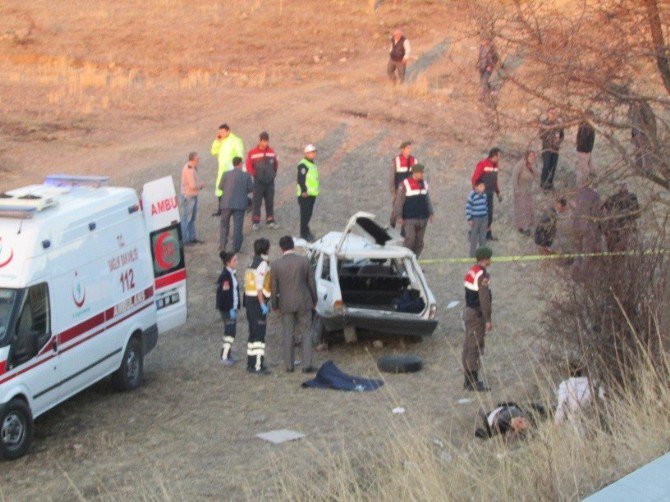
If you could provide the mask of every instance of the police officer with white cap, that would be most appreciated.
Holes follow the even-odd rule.
[[[309,225],[316,199],[319,194],[319,178],[317,166],[315,162],[316,152],[316,147],[312,144],[308,144],[304,150],[305,156],[297,166],[297,184],[296,193],[300,210],[300,237],[308,241],[313,241],[314,237],[310,230]]]

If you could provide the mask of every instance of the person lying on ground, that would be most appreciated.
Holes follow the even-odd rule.
[[[545,419],[547,415],[543,406],[536,403],[531,403],[527,406],[527,410],[522,409],[519,405],[513,402],[507,402],[503,403],[499,403],[495,409],[488,413],[480,411],[480,415],[483,420],[484,427],[477,428],[475,432],[475,436],[481,439],[487,439],[500,434],[505,440],[513,440],[523,438],[536,424],[538,419]]]
[[[596,404],[594,397],[597,393],[597,399],[604,402],[605,396],[605,392],[603,387],[594,382],[586,375],[586,371],[583,365],[579,362],[570,362],[570,377],[560,383],[557,392],[557,407],[554,419],[555,424],[561,424],[566,421],[574,421],[579,416],[583,415]]]

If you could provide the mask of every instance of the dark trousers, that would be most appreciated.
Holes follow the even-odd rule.
[[[230,225],[231,215],[233,220],[233,252],[238,253],[241,248],[243,240],[243,226],[245,210],[229,209],[222,209],[220,228],[220,250],[225,250],[227,245]]]
[[[274,221],[273,212],[275,185],[274,180],[270,183],[262,183],[258,182],[254,183],[252,205],[253,209],[252,218],[252,223],[259,223],[261,220],[261,206],[264,198],[265,202],[266,222],[270,222]]]
[[[315,196],[309,196],[307,197],[298,197],[298,202],[300,210],[300,237],[306,239],[312,236],[309,226],[309,223],[311,219],[316,198]]]
[[[463,317],[465,328],[465,334],[462,355],[462,365],[466,373],[478,372],[480,367],[480,357],[484,354],[485,342],[485,322],[481,312],[474,308],[466,307],[464,310]]]
[[[541,176],[540,184],[543,189],[552,189],[554,177],[558,162],[559,155],[558,152],[544,151],[542,153],[543,166]]]
[[[424,238],[427,225],[429,219],[423,218],[421,219],[405,219],[403,225],[405,236],[403,245],[413,251],[418,259],[424,247]]]
[[[224,332],[222,348],[221,355],[222,360],[228,359],[231,355],[231,348],[235,338],[236,332],[236,319],[231,319],[229,311],[221,311],[221,317],[224,324]]]
[[[486,194],[488,210],[487,221],[487,231],[490,235],[492,224],[493,219],[494,203],[494,191],[486,191],[485,194]]]
[[[402,84],[405,79],[406,67],[406,63],[395,61],[389,59],[387,66],[387,73],[392,82],[395,83],[399,80]]]
[[[259,371],[264,368],[265,354],[266,318],[262,313],[258,299],[257,297],[245,296],[245,304],[249,329],[249,334],[247,348],[247,369],[251,371]]]
[[[311,367],[312,365],[313,342],[312,338],[313,332],[311,328],[312,316],[312,311],[301,312],[281,313],[281,322],[283,334],[283,357],[286,370],[294,370],[295,345],[302,345],[302,363],[304,368]]]

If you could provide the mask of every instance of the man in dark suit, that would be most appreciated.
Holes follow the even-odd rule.
[[[220,199],[221,220],[220,227],[220,251],[225,251],[228,239],[231,215],[232,216],[234,228],[233,235],[233,248],[232,252],[236,254],[240,251],[243,240],[243,224],[245,212],[249,205],[250,199],[253,189],[253,182],[251,176],[242,170],[243,165],[241,157],[235,157],[233,160],[234,169],[225,173],[221,179],[219,186],[223,193]]]
[[[292,236],[285,236],[280,239],[279,243],[283,256],[272,263],[271,268],[271,280],[272,306],[280,312],[283,335],[283,355],[286,371],[294,372],[294,353],[296,343],[302,343],[303,359],[303,373],[312,373],[317,369],[312,366],[312,342],[310,329],[312,314],[317,302],[317,296],[314,272],[307,258],[294,253],[294,244]]]

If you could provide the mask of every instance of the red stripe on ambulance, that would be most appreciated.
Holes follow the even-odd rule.
[[[123,302],[116,306],[99,313],[72,327],[64,331],[60,335],[60,343],[61,345],[97,328],[101,328],[96,330],[60,351],[61,354],[102,333],[106,330],[145,310],[153,305],[153,301],[147,301],[153,297],[153,288],[149,287],[143,292],[145,304],[124,316],[122,311],[115,318],[113,314],[116,308],[125,303]],[[55,352],[47,357],[0,380],[0,384],[12,379],[48,361],[57,355]],[[50,351],[53,351],[53,339],[57,337],[55,335],[43,348],[40,352],[39,357]],[[6,372],[6,361],[0,361],[0,375]],[[135,295],[125,301],[131,300],[140,295]],[[106,326],[102,326],[109,321],[114,321]],[[141,304],[139,303],[133,307]]]
[[[185,281],[187,277],[186,270],[187,269],[183,268],[161,277],[160,277],[155,280],[156,289],[161,289],[169,286],[181,281]]]

